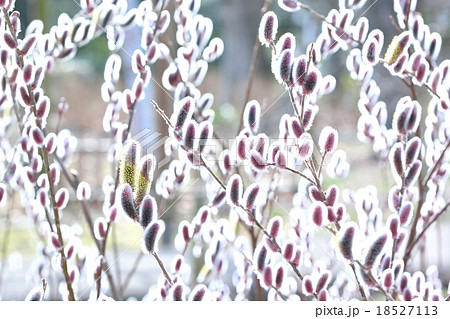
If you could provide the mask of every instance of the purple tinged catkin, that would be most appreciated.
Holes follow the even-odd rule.
[[[235,175],[231,176],[227,184],[226,190],[227,192],[227,201],[230,206],[239,206],[240,201],[242,197],[243,191],[243,187],[242,178],[237,174],[233,174]]]
[[[422,108],[418,101],[414,100],[411,104],[411,109],[409,117],[406,123],[406,128],[409,133],[415,133],[420,123]]]
[[[289,123],[289,130],[292,136],[296,138],[298,138],[302,135],[303,131],[303,130],[297,118],[293,117],[291,117]]]
[[[213,207],[217,207],[217,208],[223,205],[227,197],[227,192],[225,191],[219,191],[219,192],[213,200],[211,204]]]
[[[172,288],[172,297],[173,301],[183,301],[184,298],[183,297],[184,287],[182,283],[176,283]]]
[[[57,193],[55,195],[56,206],[61,210],[65,208],[66,207],[69,200],[69,191],[67,190],[68,189],[64,187],[60,189],[59,189]]]
[[[282,286],[285,278],[286,270],[283,264],[280,264],[277,268],[275,275],[274,283],[274,287],[279,290]]]
[[[278,29],[278,20],[276,14],[272,11],[267,11],[263,16],[260,23],[258,35],[260,43],[268,47],[272,44],[276,36]]]
[[[313,149],[313,141],[311,135],[308,133],[303,133],[298,140],[298,149],[299,159],[303,160],[307,160],[312,155]]]
[[[254,183],[250,185],[249,185],[244,193],[243,198],[243,203],[245,208],[249,210],[253,208],[255,204],[257,196],[259,192],[260,188],[258,184]]]
[[[283,249],[283,256],[287,261],[291,261],[293,257],[293,254],[295,245],[293,242],[289,241],[288,241],[284,244]]]
[[[33,70],[33,66],[31,63],[27,63],[23,68],[22,75],[23,73],[23,81],[28,85],[32,82],[34,73]]]
[[[132,188],[129,184],[124,184],[121,187],[119,191],[121,202],[122,207],[124,212],[128,215],[128,217],[135,221],[139,218],[138,212],[137,211],[135,207]]]
[[[384,233],[378,237],[372,244],[368,250],[365,258],[364,265],[368,268],[372,268],[377,258],[383,249],[385,245],[388,238],[387,234],[385,233]]]
[[[195,121],[189,121],[183,133],[184,139],[184,143],[185,147],[189,150],[193,150],[196,143],[196,140],[197,126]]]
[[[326,200],[325,202],[327,206],[329,206],[333,207],[336,203],[338,196],[338,188],[336,185],[332,185],[327,189],[326,194]]]
[[[383,272],[382,277],[382,283],[385,289],[388,291],[390,290],[394,283],[394,278],[392,269],[387,269]]]
[[[273,238],[277,237],[280,230],[281,229],[283,228],[283,221],[281,217],[280,216],[276,216],[271,219],[270,220],[268,224],[268,231],[271,238]]]
[[[266,267],[265,266],[263,273],[263,282],[266,287],[269,288],[272,286],[273,277],[272,273],[272,269],[270,265]]]
[[[261,108],[259,102],[255,100],[252,100],[247,103],[244,110],[243,117],[244,123],[244,127],[250,129],[253,133],[257,132],[257,131],[259,127],[259,121],[261,110]]]
[[[8,46],[11,49],[15,50],[17,47],[17,42],[16,42],[11,34],[7,32],[5,32],[4,35],[4,41]]]
[[[340,251],[344,258],[351,261],[353,260],[353,241],[355,236],[356,230],[356,224],[352,222],[350,222],[340,232],[339,239],[339,245]]]
[[[77,187],[76,194],[77,199],[81,201],[84,200],[89,200],[91,196],[91,189],[90,185],[86,182],[80,182]]]
[[[406,146],[405,156],[405,160],[406,166],[408,166],[414,161],[415,161],[419,153],[421,145],[421,141],[419,137],[415,136],[409,141],[408,142]]]
[[[95,220],[94,229],[94,233],[97,240],[104,240],[106,236],[106,233],[107,223],[104,217],[99,217]]]
[[[36,144],[36,145],[40,146],[43,144],[44,140],[44,136],[41,130],[36,125],[34,128],[33,126],[32,132],[31,132],[33,140]]]
[[[145,251],[151,254],[153,254],[157,252],[158,248],[158,242],[160,238],[164,232],[165,228],[165,223],[161,220],[159,220],[155,222],[148,225],[144,231],[143,240]]]
[[[303,86],[306,77],[307,69],[307,59],[306,55],[302,55],[294,59],[293,64],[292,71],[292,75],[291,73],[292,78],[291,80],[293,84],[299,88],[302,84]]]
[[[399,217],[400,225],[403,227],[409,226],[408,225],[412,217],[413,206],[412,202],[408,201],[407,201],[403,203],[399,211]]]
[[[195,105],[193,98],[189,97],[184,97],[179,103],[181,106],[176,116],[175,127],[175,131],[180,131],[186,122],[186,120],[191,119],[192,115],[194,111]]]
[[[250,150],[250,162],[252,166],[253,169],[258,172],[262,172],[266,171],[267,164],[266,162],[259,152],[254,149]]]
[[[61,244],[57,235],[55,232],[51,232],[49,238],[49,243],[54,249],[58,251],[62,249],[63,247],[63,245]]]
[[[417,160],[413,162],[406,174],[404,182],[406,187],[408,187],[414,184],[418,177],[422,168],[422,162],[419,160]]]
[[[320,78],[320,74],[318,70],[314,68],[308,72],[305,78],[304,82],[302,86],[303,90],[303,95],[308,95],[313,93],[317,87],[317,83],[319,82]]]
[[[265,263],[267,255],[267,248],[263,245],[259,245],[259,246],[256,251],[255,249],[254,257],[255,255],[254,263],[256,266],[256,270],[262,273],[265,267]]]
[[[151,196],[147,194],[148,195],[145,195],[139,207],[139,222],[141,226],[145,229],[149,224],[154,222],[157,216],[157,204],[155,199]]]
[[[331,272],[328,270],[322,274],[319,278],[316,285],[315,292],[318,293],[327,287],[329,282],[331,279]]]
[[[202,301],[204,298],[207,291],[207,287],[205,285],[201,284],[199,285],[197,285],[192,291],[189,297],[189,301]]]
[[[324,199],[322,193],[318,190],[316,186],[312,185],[311,185],[308,190],[311,201],[324,201]]]
[[[316,226],[321,227],[323,223],[325,212],[327,212],[327,208],[323,202],[314,202],[310,207],[310,214],[312,222],[313,222]]]
[[[281,9],[288,12],[295,12],[300,10],[301,8],[301,4],[299,1],[295,0],[278,0],[278,4]]]
[[[287,159],[284,151],[280,150],[276,153],[275,158],[275,163],[276,167],[280,169],[284,169],[287,165]]]
[[[314,291],[312,279],[311,279],[310,275],[305,275],[303,279],[303,287],[302,291],[305,295],[309,295],[313,294]]]
[[[397,238],[399,233],[398,233],[400,221],[398,216],[394,214],[391,214],[388,219],[386,223],[388,226],[392,236],[393,239]]]
[[[213,128],[212,124],[208,121],[205,121],[200,124],[199,128],[200,132],[199,145],[199,152],[202,153],[205,149],[205,148],[208,144],[213,134]]]
[[[290,85],[291,81],[291,72],[293,59],[294,55],[293,50],[286,49],[280,53],[280,55],[278,59],[278,68],[276,71],[279,76],[279,80],[280,80],[288,85]]]
[[[401,143],[399,142],[395,144],[394,144],[391,149],[389,158],[394,176],[398,176],[401,178],[404,176],[405,172],[405,156],[403,148]]]
[[[319,147],[322,153],[327,152],[327,153],[331,153],[335,151],[337,147],[338,141],[338,133],[336,130],[329,126],[325,126],[322,130],[319,137]]]

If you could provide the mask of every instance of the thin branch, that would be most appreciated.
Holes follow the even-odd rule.
[[[353,272],[356,280],[357,282],[358,288],[361,295],[361,297],[363,301],[367,301],[367,297],[365,293],[364,288],[362,286],[356,273],[356,268],[354,264],[354,262],[352,262],[349,264],[352,269]]]
[[[427,175],[422,184],[422,186],[426,186],[426,185],[440,165],[445,157],[445,154],[448,149],[449,149],[450,145],[450,140],[449,138],[445,147],[440,156],[434,165],[432,169]]]
[[[422,230],[412,242],[412,243],[407,249],[407,253],[406,251],[405,256],[408,256],[408,259],[413,249],[417,244],[423,236],[429,227],[447,210],[450,205],[450,201],[430,220],[429,222]]]
[[[253,83],[256,67],[257,62],[261,46],[259,39],[258,33],[257,32],[253,49],[248,78],[247,82],[242,110],[240,118],[240,123],[236,135],[238,135],[241,130],[243,126],[243,114],[245,106],[249,99],[251,90]],[[261,10],[261,16],[266,13],[272,1],[273,0],[266,0]]]
[[[158,264],[162,271],[164,276],[170,285],[171,287],[173,284],[173,282],[168,273],[162,261],[159,256],[156,252],[152,253],[152,254],[158,263]]]

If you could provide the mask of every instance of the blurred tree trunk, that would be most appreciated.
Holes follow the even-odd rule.
[[[225,51],[222,59],[223,67],[223,75],[224,85],[219,92],[224,95],[219,97],[219,101],[227,101],[241,107],[243,97],[251,61],[253,45],[257,34],[260,18],[260,10],[264,3],[264,0],[225,0],[222,7],[223,13],[221,16],[223,28],[222,32],[225,45]]]

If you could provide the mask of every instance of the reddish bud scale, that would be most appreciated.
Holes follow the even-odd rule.
[[[318,295],[318,301],[327,301],[329,296],[328,297],[328,293],[327,290],[321,290]]]
[[[364,265],[369,268],[372,268],[376,260],[376,259],[383,249],[388,237],[387,234],[383,234],[377,238],[370,247],[366,255]]]
[[[26,88],[22,86],[21,85],[19,89],[20,95],[22,99],[25,104],[26,105],[30,106],[31,104],[30,96],[29,96]]]
[[[336,210],[336,221],[340,222],[343,218],[345,211],[345,207],[341,204],[339,204]]]
[[[133,192],[130,185],[128,184],[124,184],[122,189],[120,193],[121,203],[123,209],[126,214],[133,220],[137,220],[139,216],[134,204],[133,193]]]
[[[264,269],[263,274],[263,282],[266,287],[271,287],[272,285],[273,278],[272,273],[272,268],[269,266],[268,266]]]
[[[407,287],[403,292],[403,300],[406,301],[412,301],[413,297],[411,290]]]

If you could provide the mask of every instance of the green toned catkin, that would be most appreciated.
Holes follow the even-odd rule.
[[[155,158],[152,154],[148,154],[142,158],[139,162],[139,167],[137,177],[137,183],[135,191],[135,202],[136,206],[139,206],[141,202],[145,195],[149,193],[152,183],[153,179],[153,175],[155,168]]]
[[[134,192],[138,182],[138,171],[137,162],[140,156],[140,144],[136,141],[132,140],[123,146],[119,160],[119,180],[120,184],[129,184]]]

